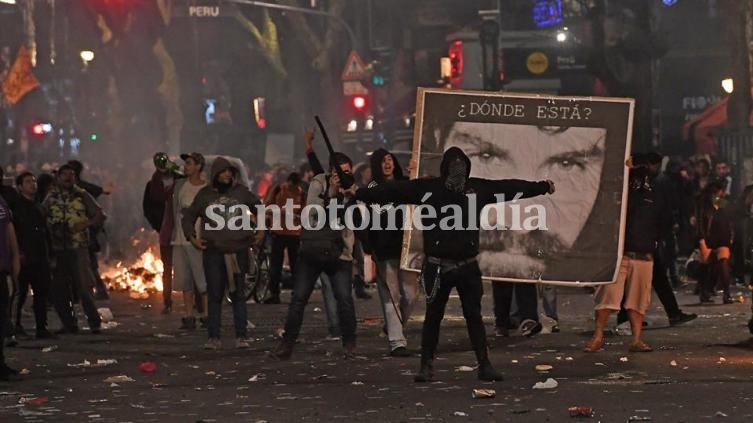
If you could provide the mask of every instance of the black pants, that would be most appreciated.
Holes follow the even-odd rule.
[[[422,361],[433,360],[438,343],[440,326],[443,319],[446,306],[452,287],[456,288],[461,301],[462,308],[469,336],[471,342],[479,364],[488,363],[488,356],[485,332],[481,314],[481,301],[483,293],[481,274],[478,263],[474,261],[449,272],[440,274],[436,296],[427,304],[422,333]],[[434,279],[434,275],[426,271],[422,277]]]
[[[10,316],[10,312],[9,308],[10,304],[10,298],[8,280],[8,274],[4,272],[0,272],[0,365],[5,364],[4,348],[6,332]]]
[[[101,277],[99,270],[98,261],[98,253],[90,248],[89,252],[90,256],[90,263],[92,274],[94,278],[95,285],[94,287],[98,295],[102,293],[107,294],[107,288],[104,282]]]
[[[280,289],[285,250],[287,249],[291,271],[293,274],[297,258],[300,241],[298,235],[281,235],[273,234],[270,261],[270,291],[273,297],[279,297],[280,293]]]
[[[518,314],[522,320],[529,320],[539,321],[537,306],[537,290],[535,284],[522,283],[494,282],[492,285],[493,291],[495,322],[496,327],[511,328],[518,326],[512,324],[510,316],[512,298],[514,293],[518,310]]]
[[[730,287],[731,279],[730,264],[728,259],[718,259],[713,252],[709,263],[708,272],[705,277],[700,291],[702,296],[710,296],[718,289],[722,289],[725,297],[730,296]]]
[[[90,266],[88,248],[55,252],[54,257],[53,280],[51,289],[55,308],[65,329],[70,331],[77,330],[77,321],[73,304],[73,294],[77,294],[86,315],[90,328],[99,328],[101,324],[101,319],[99,315],[92,295],[93,279]]]
[[[51,280],[51,276],[49,264],[47,261],[36,263],[30,263],[22,265],[19,277],[19,286],[14,303],[13,312],[15,327],[22,327],[21,322],[22,309],[28,295],[29,287],[34,291],[33,306],[37,332],[47,328],[47,313],[46,306],[49,295]]]

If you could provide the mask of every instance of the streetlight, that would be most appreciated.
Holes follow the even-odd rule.
[[[731,94],[733,92],[734,88],[734,82],[732,78],[726,78],[721,81],[721,85],[723,89],[727,94]]]
[[[85,65],[86,65],[94,59],[94,52],[89,50],[83,50],[80,52],[80,56]]]
[[[556,35],[556,40],[561,43],[564,43],[567,39],[567,33],[563,31],[559,31]]]

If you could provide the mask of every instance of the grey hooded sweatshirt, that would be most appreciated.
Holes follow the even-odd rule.
[[[181,226],[188,241],[195,236],[195,221],[201,216],[203,224],[202,238],[207,242],[207,249],[218,250],[223,253],[233,253],[249,247],[253,244],[254,229],[228,229],[228,223],[232,223],[236,226],[240,226],[239,218],[231,222],[232,218],[242,216],[243,211],[239,208],[233,209],[233,206],[246,205],[254,217],[256,213],[256,207],[260,202],[259,198],[255,195],[244,185],[238,182],[238,171],[226,158],[219,157],[213,161],[211,169],[211,182],[199,191],[190,207],[184,210]],[[218,175],[223,171],[229,168],[235,173],[232,183],[228,186],[223,186],[217,182]],[[218,217],[223,223],[221,229],[216,229]],[[253,222],[251,227],[255,226]]]

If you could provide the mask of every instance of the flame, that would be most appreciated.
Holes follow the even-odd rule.
[[[148,298],[150,293],[161,292],[163,289],[163,278],[164,266],[162,261],[157,257],[153,251],[153,247],[149,247],[146,251],[139,256],[134,262],[127,266],[122,262],[118,262],[113,266],[103,266],[104,269],[102,273],[103,279],[108,285],[110,290],[125,291],[129,291],[131,298],[138,299],[144,299]]]

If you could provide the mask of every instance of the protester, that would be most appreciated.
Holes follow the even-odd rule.
[[[424,204],[435,210],[426,221],[427,230],[423,230],[425,260],[423,266],[421,278],[427,298],[427,304],[422,337],[421,366],[415,378],[415,382],[427,382],[433,379],[433,363],[438,342],[440,326],[451,290],[454,286],[459,294],[469,334],[479,366],[478,379],[488,381],[503,380],[502,375],[496,371],[489,360],[484,326],[481,316],[481,299],[483,292],[481,273],[477,259],[479,252],[479,227],[467,227],[463,230],[446,231],[441,228],[440,222],[460,209],[462,216],[461,221],[467,225],[471,218],[479,221],[483,207],[498,202],[494,194],[504,194],[504,198],[513,198],[517,195],[527,198],[554,192],[554,185],[552,181],[531,182],[516,180],[493,180],[470,178],[471,168],[470,160],[460,148],[452,147],[445,152],[442,159],[440,177],[395,182],[357,191],[357,198],[367,203]],[[475,210],[476,216],[470,216],[471,210]],[[466,196],[472,193],[476,196]]]
[[[36,325],[36,338],[43,339],[54,337],[47,329],[47,303],[50,289],[51,279],[49,248],[48,241],[49,237],[43,207],[37,199],[37,182],[35,176],[29,172],[24,172],[17,176],[16,185],[20,194],[13,210],[15,228],[21,256],[21,268],[16,299],[13,303],[14,332],[15,336],[27,336],[21,322],[22,310],[30,287],[33,291],[33,307]]]
[[[286,319],[283,338],[279,344],[270,354],[274,358],[285,360],[290,358],[303,321],[303,313],[314,288],[318,276],[323,272],[329,277],[337,304],[337,308],[345,357],[349,359],[355,357],[356,339],[356,324],[355,309],[351,292],[354,233],[350,228],[336,229],[332,227],[335,222],[325,221],[321,229],[302,229],[299,257],[294,275],[294,283],[293,294]],[[352,172],[352,163],[349,157],[341,153],[334,153],[330,159],[330,173],[316,175],[310,186],[307,197],[307,205],[326,207],[330,205],[342,205],[346,207],[353,202],[354,187],[344,188],[342,184],[336,168],[347,174]],[[317,227],[320,216],[312,210],[308,220],[310,227]]]
[[[53,272],[52,295],[53,302],[63,324],[62,333],[78,333],[78,327],[75,310],[72,303],[74,293],[82,304],[92,333],[100,333],[101,320],[92,295],[94,280],[91,269],[89,250],[90,240],[90,228],[100,225],[105,221],[105,214],[90,194],[75,185],[75,173],[73,168],[68,165],[62,165],[58,171],[57,184],[51,191],[43,203],[45,210],[53,255]]]
[[[217,157],[212,164],[210,174],[210,184],[200,190],[189,207],[183,211],[182,228],[184,234],[194,247],[202,251],[203,264],[207,286],[208,304],[208,340],[203,348],[213,350],[221,348],[220,334],[221,322],[221,308],[225,290],[228,289],[232,302],[236,348],[248,348],[247,333],[247,311],[245,301],[244,279],[249,270],[249,258],[248,249],[255,243],[253,229],[232,230],[228,224],[230,220],[244,217],[242,206],[248,207],[252,218],[260,201],[247,187],[238,181],[240,170],[235,167],[224,157]],[[224,225],[219,230],[210,230],[205,227],[214,224],[209,218],[210,209],[214,216],[221,216]],[[195,223],[199,217],[206,224],[200,238],[196,232]]]
[[[4,352],[5,347],[4,345],[5,333],[9,325],[10,309],[10,292],[13,290],[8,286],[8,282],[16,286],[18,280],[20,269],[20,254],[13,223],[11,217],[11,211],[3,197],[0,197],[0,381],[15,381],[20,379],[18,371],[9,367],[6,363]]]

